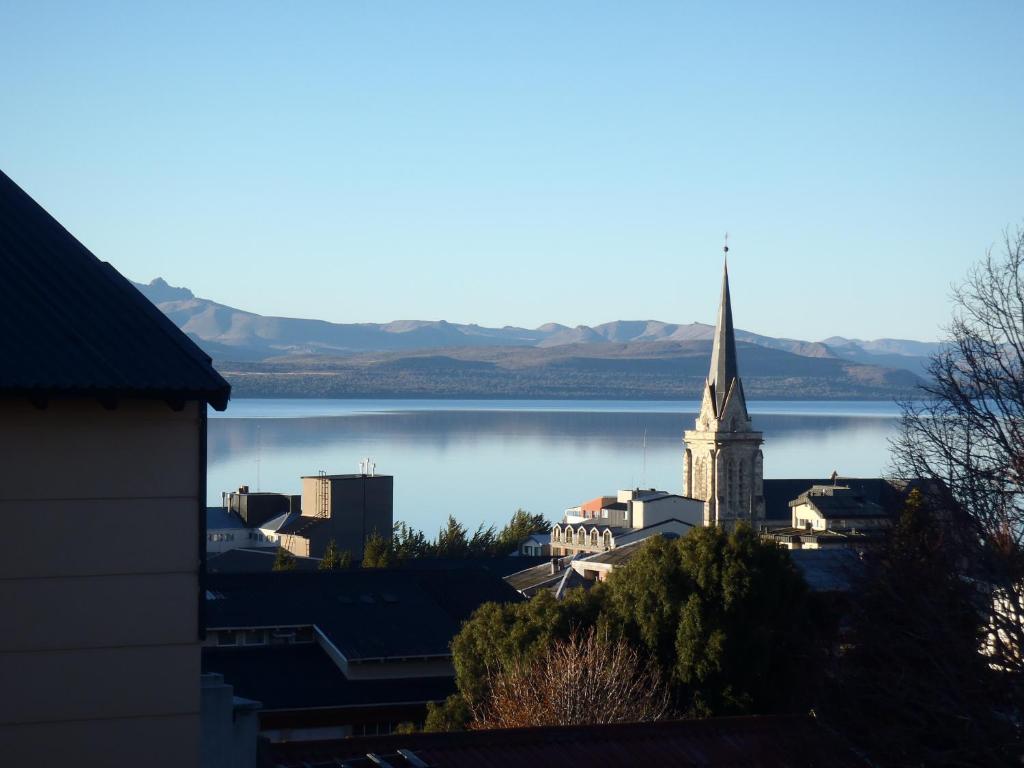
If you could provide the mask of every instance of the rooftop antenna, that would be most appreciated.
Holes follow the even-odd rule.
[[[725,232],[724,238],[723,253],[726,254],[726,259],[729,251],[728,241],[729,237],[729,232]]]

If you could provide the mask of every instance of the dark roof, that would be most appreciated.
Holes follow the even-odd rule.
[[[420,763],[441,768],[513,768],[564,768],[569,765],[605,768],[644,766],[671,766],[711,768],[746,766],[753,768],[806,768],[825,766],[833,768],[861,768],[870,764],[852,752],[839,737],[817,723],[812,716],[786,715],[635,723],[434,733],[355,738],[317,742],[280,742],[269,745],[270,764],[278,768],[337,766],[342,761],[351,766],[375,765],[369,755],[383,756],[392,767],[419,765],[398,752],[409,749]]]
[[[841,477],[836,480],[841,485],[849,487],[853,494],[869,502],[880,505],[887,515],[896,516],[906,496],[912,488],[923,487],[921,480],[892,480],[885,478],[845,478]],[[763,484],[763,492],[765,500],[766,520],[791,519],[791,512],[789,502],[796,499],[815,485],[832,485],[833,481],[829,478],[823,479],[764,479]]]
[[[244,648],[224,647],[204,647],[202,651],[202,671],[218,673],[233,687],[235,695],[259,701],[265,710],[358,706],[441,701],[456,690],[452,676],[387,679],[348,680],[317,643],[287,645]]]
[[[306,537],[317,528],[327,524],[328,518],[307,516],[300,515],[288,521],[275,532],[280,535],[296,535]]]
[[[505,582],[518,591],[530,596],[541,588],[556,588],[563,578],[565,569],[572,558],[569,556],[559,558],[545,558],[546,562],[509,574],[504,577]],[[551,559],[558,559],[555,574],[551,572]]]
[[[811,488],[789,503],[791,507],[803,504],[812,505],[824,519],[837,519],[889,517],[893,516],[879,504],[869,500],[849,487],[825,485]]]
[[[206,507],[206,526],[207,530],[214,529],[225,529],[230,528],[235,529],[242,528],[246,528],[245,522],[237,515],[231,512],[226,507]]]
[[[801,573],[811,590],[818,592],[848,592],[854,582],[864,570],[864,562],[852,548],[831,548],[829,549],[807,549],[789,550],[790,558]]]
[[[0,327],[4,328],[4,364],[0,373],[0,395],[38,398],[82,396],[104,398],[131,397],[177,401],[199,399],[223,411],[230,396],[230,385],[212,368],[211,359],[108,263],[100,261],[6,175],[0,171]]]
[[[482,568],[501,577],[505,577],[536,565],[549,563],[551,556],[533,556],[518,555],[514,556],[469,558],[435,558],[429,557],[408,559],[399,563],[398,568],[408,570],[454,570]]]
[[[207,555],[207,564],[206,569],[208,574],[243,574],[268,573],[272,571],[274,561],[277,554],[277,547],[267,547],[257,548],[233,548],[220,553],[211,553]],[[296,569],[302,571],[316,571],[321,559],[295,556]]]
[[[327,572],[280,572],[257,574],[209,574],[206,587],[219,598],[205,601],[207,629],[301,625],[316,625],[349,661],[450,655],[449,644],[463,622],[481,603],[518,601],[522,598],[496,575],[482,568],[451,570],[358,569]]]

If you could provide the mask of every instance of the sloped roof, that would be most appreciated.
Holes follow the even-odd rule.
[[[554,768],[577,765],[589,768],[621,768],[639,766],[668,766],[711,768],[746,766],[754,768],[809,768],[816,765],[837,768],[864,768],[870,764],[856,755],[842,739],[805,714],[634,723],[410,734],[381,737],[351,738],[317,742],[279,742],[268,745],[269,765],[279,768],[316,768],[341,765],[362,766],[380,765],[380,755],[392,766],[437,766],[441,768],[513,767]]]
[[[268,573],[273,570],[273,565],[277,555],[277,546],[268,547],[235,547],[220,553],[208,553],[206,566],[207,574],[243,574]],[[296,569],[302,571],[317,571],[321,559],[295,556]]]
[[[522,598],[496,575],[482,568],[453,570],[414,570],[360,569],[326,572],[283,572],[252,574],[209,574],[206,589],[218,594],[218,599],[205,601],[206,627],[212,629],[315,624],[349,661],[450,655],[449,644],[463,622],[481,603],[518,601]]]
[[[839,477],[836,482],[849,488],[853,494],[881,507],[887,515],[895,516],[909,492],[915,488],[925,489],[927,485],[926,481],[918,480],[893,480],[885,478],[853,478]],[[829,478],[820,479],[764,479],[763,484],[763,492],[765,500],[766,519],[791,519],[791,513],[789,502],[797,498],[814,486],[832,485],[833,481]]]
[[[318,707],[350,707],[405,703],[438,702],[456,691],[452,676],[386,679],[349,680],[317,643],[245,648],[227,647],[207,647],[202,649],[202,671],[220,673],[234,688],[234,694],[259,701],[263,710],[304,709]]]
[[[246,528],[245,522],[237,515],[222,507],[214,507],[208,506],[206,509],[206,530],[238,529],[242,529]]]
[[[134,397],[175,401],[199,399],[223,411],[230,396],[230,385],[212,368],[211,359],[109,264],[98,259],[4,173],[0,172],[0,329],[4,342],[4,362],[0,375],[0,396],[41,398],[79,396],[103,398]]]
[[[727,398],[731,390],[735,387],[734,397],[739,397],[742,411],[745,415],[747,411],[741,383],[739,379],[735,335],[732,315],[727,264],[723,268],[722,289],[718,316],[714,336],[708,383],[715,402],[715,413],[720,419],[724,411]]]

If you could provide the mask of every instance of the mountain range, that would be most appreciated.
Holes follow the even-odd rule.
[[[340,324],[318,320],[264,316],[195,296],[190,290],[159,279],[135,286],[215,359],[218,367],[232,382],[237,396],[389,396],[666,398],[699,396],[706,370],[714,326],[702,323],[677,324],[651,320],[615,321],[593,326],[550,323],[533,329],[510,326],[496,328],[439,321]],[[894,339],[860,340],[833,336],[818,342],[772,337],[736,329],[747,397],[832,398],[888,398],[903,395],[919,384],[929,357],[941,347],[939,343]]]

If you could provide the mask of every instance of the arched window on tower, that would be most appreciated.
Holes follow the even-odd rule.
[[[735,510],[737,498],[736,475],[736,463],[735,459],[730,458],[728,462],[727,473],[728,471],[727,482],[727,504],[729,508]]]
[[[745,475],[745,463],[742,459],[738,461],[738,492],[737,496],[738,510],[740,514],[744,515],[748,512],[749,500]]]

